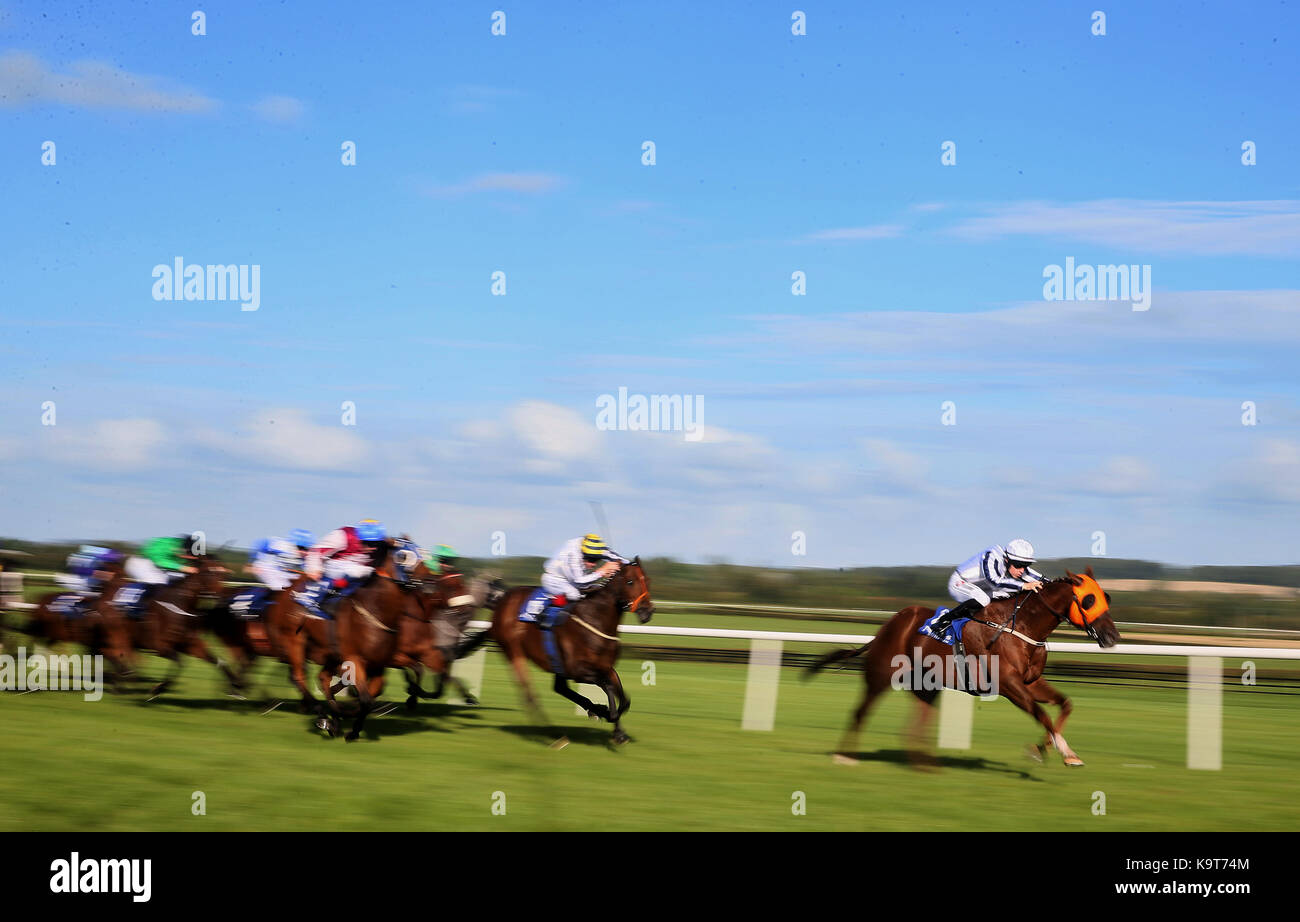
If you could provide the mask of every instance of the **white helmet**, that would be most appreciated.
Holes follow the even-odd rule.
[[[1006,556],[1013,563],[1020,565],[1032,564],[1035,560],[1035,555],[1033,547],[1027,540],[1018,538],[1011,541],[1006,545]]]

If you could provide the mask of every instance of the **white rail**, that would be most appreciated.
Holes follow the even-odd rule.
[[[1047,651],[1065,654],[1105,654],[1161,656],[1214,656],[1238,659],[1260,658],[1300,660],[1300,649],[1261,647],[1219,647],[1184,645],[1163,645],[1120,644],[1104,649],[1093,644],[1048,642]],[[874,635],[803,632],[784,632],[726,629],[635,625],[619,625],[620,633],[630,634],[737,639],[784,642],[804,642],[861,645],[871,641]],[[489,627],[490,621],[471,621],[467,626],[476,629]]]

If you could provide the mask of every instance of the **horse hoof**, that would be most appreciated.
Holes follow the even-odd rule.
[[[1071,756],[1064,759],[1064,764],[1071,767],[1082,767],[1085,763],[1081,759],[1076,756]]]
[[[569,745],[569,741],[567,737],[562,736],[550,744],[549,748],[553,750],[561,750],[565,748]]]
[[[465,706],[474,707],[478,706],[480,702],[478,699],[471,695],[466,695],[464,701]]]
[[[832,757],[833,764],[853,766],[860,764],[859,760],[849,756],[839,753],[835,753]]]
[[[354,742],[358,740],[361,735],[355,731],[353,731],[348,733],[345,737],[345,742]]]
[[[417,709],[418,703],[416,696],[410,696],[405,703],[405,707],[408,712],[413,712]]]
[[[613,735],[613,742],[617,745],[622,745],[627,743],[631,740],[627,732],[619,731]]]
[[[1025,747],[1025,755],[1030,759],[1040,764],[1044,762],[1043,752],[1043,748],[1039,746],[1035,746],[1031,744]]]

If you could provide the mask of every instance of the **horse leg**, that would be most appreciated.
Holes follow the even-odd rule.
[[[306,638],[300,633],[293,636],[284,646],[292,683],[300,694],[299,709],[300,713],[312,713],[320,710],[318,703],[308,687],[306,675]],[[302,630],[307,629],[304,623]]]
[[[856,750],[858,738],[865,719],[881,691],[889,686],[872,683],[868,676],[864,682],[865,687],[862,699],[853,714],[849,725],[846,729],[832,758],[837,764],[857,764],[859,760],[851,754]]]
[[[553,690],[558,694],[586,710],[589,717],[599,717],[607,720],[611,719],[609,711],[605,709],[605,705],[596,705],[589,699],[570,687],[566,678],[558,674],[554,676]]]
[[[171,663],[162,681],[155,686],[146,700],[152,701],[161,696],[177,679],[182,669],[182,665],[178,651],[172,649],[165,652],[157,651],[158,655]]]
[[[524,696],[527,709],[535,722],[539,724],[545,724],[547,719],[533,690],[527,671],[527,660],[522,649],[518,649],[510,659],[511,665]]]
[[[199,633],[192,630],[184,640],[180,650],[193,657],[204,660],[217,666],[225,676],[235,697],[243,698],[242,691],[243,683],[239,675],[220,657],[212,653]]]
[[[443,668],[438,672],[437,681],[434,697],[439,697],[443,692],[445,682],[450,681],[458,691],[463,702],[468,706],[478,706],[478,700],[471,692],[466,684],[452,673],[452,668],[456,658],[454,646],[439,647],[439,649],[443,656]]]
[[[1035,694],[1016,677],[1009,678],[1004,675],[1002,695],[1027,713],[1041,724],[1061,755],[1066,765],[1075,766],[1083,766],[1083,762],[1071,749],[1053,725],[1049,715],[1037,702]]]
[[[605,680],[601,685],[606,693],[608,701],[608,711],[613,716],[609,718],[614,724],[613,741],[617,744],[627,743],[631,739],[621,726],[621,717],[630,707],[630,698],[626,695],[617,672],[611,666],[606,675]]]
[[[334,673],[328,667],[322,667],[318,675],[318,682],[325,698],[319,707],[319,715],[315,726],[328,734],[331,738],[337,735],[341,728],[340,722],[343,715],[342,710],[335,696],[336,683]]]
[[[374,678],[367,680],[365,666],[361,659],[353,657],[347,661],[354,664],[355,670],[354,675],[360,676],[354,685],[359,701],[359,711],[351,729],[345,736],[345,741],[352,742],[359,738],[368,714],[373,710],[375,700],[382,688],[383,682],[382,672]]]
[[[1072,712],[1072,704],[1069,698],[1047,682],[1040,678],[1026,687],[1033,696],[1034,700],[1040,703],[1056,705],[1059,709],[1058,719],[1046,734],[1042,742],[1036,746],[1032,754],[1036,755],[1038,761],[1042,761],[1048,745],[1059,739],[1060,743],[1057,747],[1067,765],[1080,766],[1084,764],[1066,743],[1062,732],[1066,721]]]
[[[928,728],[937,710],[937,691],[916,694],[917,704],[913,720],[907,731],[907,746],[910,766],[922,770],[933,769],[937,763],[931,750],[928,734]]]

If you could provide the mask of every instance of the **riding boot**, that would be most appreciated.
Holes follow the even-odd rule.
[[[955,638],[953,645],[955,662],[954,679],[960,691],[971,692],[971,676],[967,667],[966,654],[963,642],[960,638]]]

